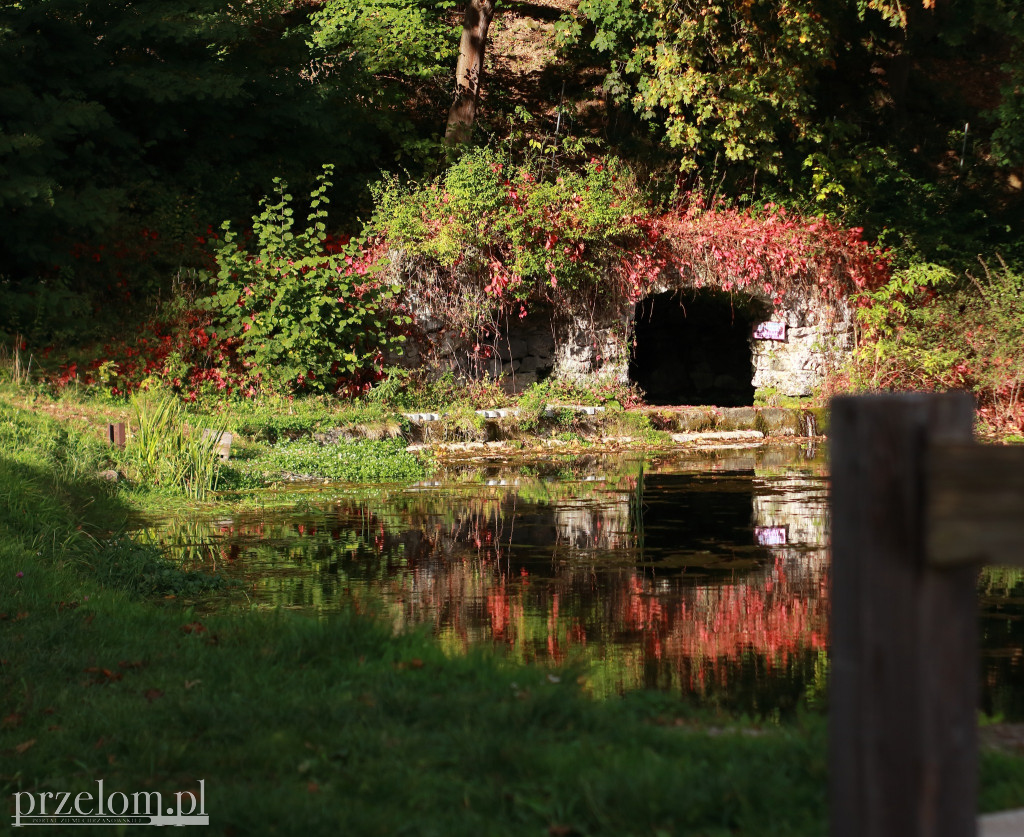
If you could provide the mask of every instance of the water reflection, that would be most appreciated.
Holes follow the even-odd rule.
[[[483,643],[502,644],[516,659],[562,663],[579,658],[588,664],[589,685],[598,695],[646,686],[676,690],[700,701],[758,713],[783,712],[824,687],[827,634],[827,489],[823,459],[796,446],[616,460],[593,458],[564,463],[538,461],[511,467],[453,469],[422,485],[359,492],[337,489],[308,491],[285,510],[245,513],[215,521],[173,520],[148,532],[184,564],[211,567],[246,580],[251,598],[262,605],[324,612],[373,599],[401,626],[427,622],[452,651]]]

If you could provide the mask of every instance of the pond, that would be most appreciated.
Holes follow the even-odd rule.
[[[759,716],[787,715],[800,705],[823,705],[826,690],[829,600],[827,467],[821,447],[806,443],[720,450],[532,459],[508,463],[481,460],[446,466],[429,481],[410,486],[362,487],[318,485],[267,498],[269,507],[210,519],[171,519],[147,531],[173,559],[190,568],[214,569],[241,581],[252,604],[321,613],[353,606],[381,611],[399,627],[426,623],[451,654],[479,645],[502,646],[511,658],[578,669],[588,689],[599,696],[640,688],[670,690],[698,704]],[[981,681],[987,710],[1024,718],[1021,684],[1021,579],[1004,573],[983,578],[986,669]]]

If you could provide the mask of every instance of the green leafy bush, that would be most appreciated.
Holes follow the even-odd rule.
[[[470,150],[436,180],[425,184],[402,185],[395,177],[387,178],[374,189],[376,211],[370,228],[392,243],[442,268],[457,269],[461,277],[479,279],[486,296],[494,302],[524,302],[531,299],[561,300],[569,293],[601,288],[611,264],[642,238],[640,215],[643,209],[631,174],[617,159],[592,160],[580,170],[550,168],[537,161],[514,162],[509,152],[486,147]]]
[[[968,273],[961,281],[944,266],[920,263],[896,274],[884,287],[858,296],[862,334],[850,372],[850,382],[855,388],[935,390],[964,389],[977,394],[980,415],[990,426],[1003,431],[1018,431],[1024,427],[1024,321],[1024,277],[1001,262],[999,270],[991,270],[983,263],[980,277]]]
[[[224,242],[215,255],[218,268],[214,281],[215,291],[207,303],[213,312],[216,336],[236,341],[238,354],[275,387],[297,391],[334,392],[367,376],[382,361],[383,353],[405,339],[397,330],[409,320],[397,310],[396,295],[400,289],[381,280],[379,273],[381,250],[363,250],[329,237],[326,228],[330,165],[326,165],[310,197],[306,227],[296,232],[292,197],[283,181],[276,179],[274,196],[261,200],[261,212],[253,218],[252,242],[241,247],[229,223],[224,223]]]

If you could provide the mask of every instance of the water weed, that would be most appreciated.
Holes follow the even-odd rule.
[[[333,444],[321,444],[311,441],[284,443],[274,448],[270,453],[267,464],[274,470],[298,476],[321,478],[330,481],[368,483],[409,481],[422,478],[426,473],[425,467],[417,457],[406,450],[406,443],[399,439],[372,440],[368,439],[352,440],[342,439]]]

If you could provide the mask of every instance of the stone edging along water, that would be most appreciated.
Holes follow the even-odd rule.
[[[623,411],[608,411],[605,407],[573,404],[548,404],[545,408],[533,435],[544,436],[557,429],[568,413],[575,429],[588,436],[629,436],[628,428],[623,426],[623,417],[645,416],[649,421],[649,427],[669,434],[673,443],[719,444],[752,443],[772,438],[807,438],[826,435],[829,416],[826,408],[680,406],[676,407],[646,407]],[[482,419],[480,433],[472,442],[494,442],[523,435],[516,427],[523,412],[516,408],[476,410],[474,415]],[[442,435],[453,441],[447,430],[448,414],[433,412],[409,412],[402,415],[410,423],[413,437],[418,441],[428,441]]]

